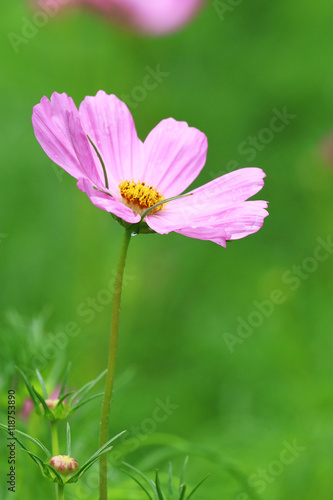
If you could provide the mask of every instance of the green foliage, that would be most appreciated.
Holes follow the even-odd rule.
[[[175,494],[173,486],[172,465],[170,461],[169,466],[168,489],[168,495],[163,493],[159,475],[159,470],[156,468],[155,478],[155,482],[151,480],[144,474],[134,467],[127,463],[122,464],[127,467],[122,471],[134,480],[146,494],[149,500],[189,500],[208,477],[208,475],[199,482],[186,497],[185,495],[187,487],[184,481],[184,476],[188,461],[188,457],[186,457],[181,471],[178,490]]]
[[[15,382],[16,366],[18,366],[26,373],[30,376],[34,376],[37,370],[34,368],[36,355],[42,353],[45,342],[45,338],[48,326],[49,314],[45,313],[40,314],[30,320],[26,320],[17,311],[11,311],[6,313],[5,317],[0,324],[0,333],[1,339],[0,360],[1,370],[0,387],[3,391]],[[58,357],[53,361],[51,370],[49,370],[49,381],[48,385],[52,385],[62,369],[66,355],[65,349],[63,355]]]
[[[31,458],[39,467],[44,477],[53,482],[59,484],[76,483],[98,460],[100,456],[111,451],[113,447],[111,445],[115,440],[123,435],[126,431],[120,433],[112,438],[103,446],[98,449],[74,474],[69,477],[65,477],[58,473],[54,467],[48,463],[52,455],[50,451],[36,438],[30,436],[18,430],[15,430],[15,440],[20,444],[22,451],[28,453]],[[17,434],[36,444],[40,450],[44,452],[46,460],[43,459],[29,450],[16,435]],[[67,425],[68,449],[70,449],[70,432],[69,425]],[[10,434],[7,427],[0,423],[0,429]]]
[[[80,390],[65,393],[71,364],[69,363],[63,379],[59,394],[59,397],[53,400],[48,398],[45,382],[42,376],[38,370],[36,370],[36,374],[42,389],[43,395],[40,394],[30,382],[24,373],[18,368],[17,368],[23,379],[34,405],[37,414],[49,421],[54,422],[54,421],[66,419],[84,405],[93,400],[103,395],[103,393],[97,394],[85,399],[88,394],[91,390],[106,374],[106,370],[101,373],[97,378],[89,382],[79,389]]]

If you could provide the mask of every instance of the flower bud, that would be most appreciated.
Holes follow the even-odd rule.
[[[48,407],[51,411],[54,411],[59,401],[59,399],[46,399],[45,402]]]
[[[62,476],[67,478],[73,475],[79,468],[79,466],[76,460],[68,456],[64,455],[60,455],[53,457],[49,460],[49,464],[54,467],[55,470]]]
[[[70,409],[67,404],[66,402],[62,401],[62,402],[58,407],[59,399],[56,399],[50,398],[45,400],[45,403],[48,408],[53,415],[56,420],[60,420],[65,418],[68,416]],[[48,417],[46,413],[42,404],[39,404],[40,408],[44,414],[44,418],[48,419]]]

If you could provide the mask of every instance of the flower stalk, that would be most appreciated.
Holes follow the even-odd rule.
[[[58,484],[57,487],[58,487],[57,492],[57,500],[64,500],[64,489],[65,485],[61,484]]]
[[[100,447],[102,447],[107,443],[111,401],[113,390],[118,339],[119,322],[119,318],[123,280],[125,266],[127,253],[132,231],[129,227],[125,232],[119,259],[115,282],[112,310],[111,330],[108,360],[108,366],[106,378],[106,382],[102,408],[100,427]],[[100,456],[100,468],[99,472],[100,488],[100,500],[107,500],[107,454]]]
[[[50,422],[51,426],[51,431],[52,451],[52,455],[55,456],[59,454],[59,441],[58,434],[57,421],[52,421]]]

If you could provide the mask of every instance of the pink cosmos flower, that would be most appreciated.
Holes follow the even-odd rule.
[[[198,130],[171,118],[161,121],[149,134],[144,143],[138,138],[133,119],[127,106],[115,96],[99,91],[95,97],[86,97],[77,110],[72,99],[65,94],[53,93],[51,100],[44,96],[40,103],[34,107],[32,120],[36,137],[46,154],[57,164],[78,180],[77,184],[95,206],[116,216],[124,225],[133,224],[133,231],[147,232],[152,230],[163,235],[174,231],[190,237],[212,241],[226,247],[226,241],[242,238],[259,230],[267,213],[267,201],[246,201],[262,188],[265,175],[260,168],[244,168],[227,174],[191,191],[185,197],[179,197],[195,179],[205,165],[208,145],[206,136]]]
[[[161,34],[176,30],[188,22],[205,2],[207,0],[61,0],[57,0],[60,4],[73,5],[83,4],[91,7],[99,11],[110,18],[141,31],[155,35]],[[49,5],[54,4],[54,0],[36,0],[41,7],[47,11]]]

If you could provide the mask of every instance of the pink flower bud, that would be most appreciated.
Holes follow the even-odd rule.
[[[59,399],[46,399],[45,402],[48,408],[52,411],[55,409],[59,401]]]
[[[72,476],[79,468],[79,466],[76,460],[68,456],[64,455],[57,455],[59,456],[52,457],[49,462],[49,464],[55,468],[55,469],[61,476],[66,477]]]

